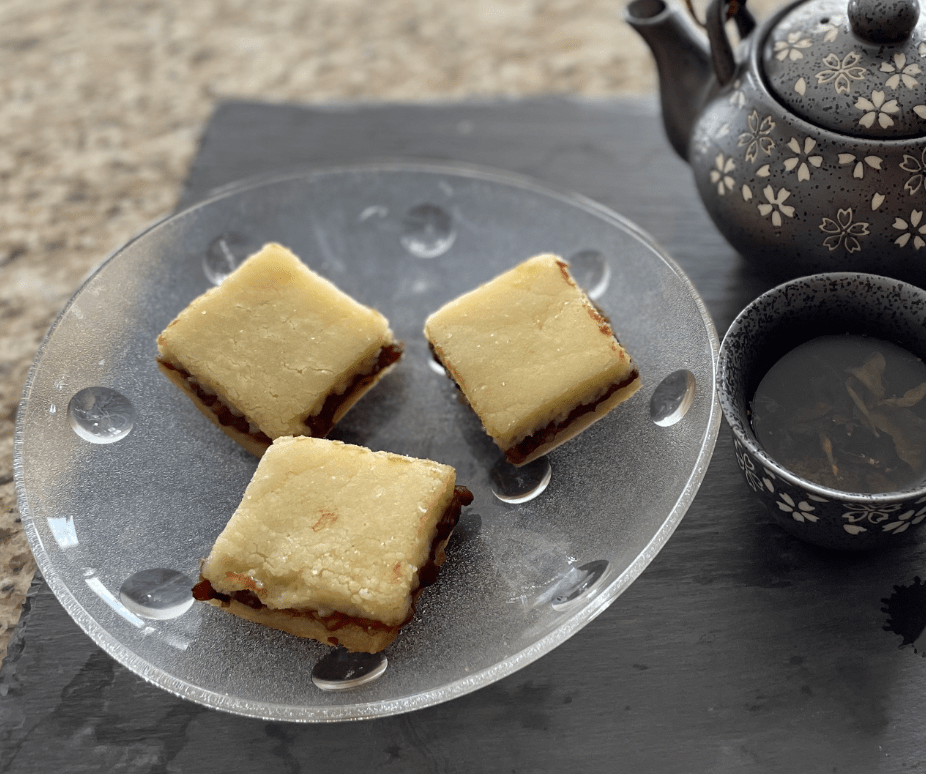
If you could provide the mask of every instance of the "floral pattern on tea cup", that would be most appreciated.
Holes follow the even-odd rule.
[[[752,399],[761,378],[782,355],[814,337],[842,333],[861,333],[896,343],[926,360],[926,290],[882,276],[853,273],[824,273],[792,280],[763,294],[744,309],[730,327],[722,342],[718,364],[718,398],[733,435],[734,454],[745,481],[775,523],[796,537],[822,547],[843,550],[865,550],[907,541],[926,521],[926,481],[902,491],[874,494],[845,492],[821,486],[799,476],[771,458],[758,441],[751,423]]]

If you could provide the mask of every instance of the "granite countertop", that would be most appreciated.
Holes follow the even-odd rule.
[[[427,0],[315,0],[280,0],[261,9],[240,0],[122,4],[101,0],[6,0],[0,7],[0,474],[0,663],[36,567],[21,528],[13,480],[12,452],[16,411],[30,366],[49,325],[88,272],[120,244],[174,207],[201,130],[217,103],[228,97],[304,103],[390,101],[431,101],[555,94],[601,97],[654,92],[655,72],[644,44],[622,19],[624,4],[604,0],[477,0],[469,3],[437,4]],[[777,0],[749,0],[759,18],[781,3]]]

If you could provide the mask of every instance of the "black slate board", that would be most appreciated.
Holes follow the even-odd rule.
[[[29,606],[0,674],[0,772],[215,772],[602,772],[926,772],[926,732],[921,721],[926,705],[926,641],[914,642],[926,627],[926,592],[917,575],[926,575],[926,553],[920,543],[869,555],[841,555],[803,545],[772,525],[741,478],[725,426],[702,488],[674,536],[641,577],[609,609],[561,647],[506,679],[449,703],[388,719],[327,725],[291,725],[246,719],[200,708],[149,685],[107,657],[75,626],[40,579],[33,585]],[[195,202],[214,189],[251,175],[396,157],[460,161],[514,171],[600,201],[648,230],[687,272],[706,302],[721,335],[742,306],[779,280],[744,262],[726,245],[701,208],[688,169],[668,149],[653,100],[540,98],[528,100],[418,105],[293,106],[231,101],[220,106],[206,129],[179,207]]]

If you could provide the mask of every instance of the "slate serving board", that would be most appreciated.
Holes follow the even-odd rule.
[[[559,648],[506,679],[449,703],[382,720],[322,725],[267,723],[208,710],[152,687],[110,659],[72,622],[39,578],[33,585],[25,614],[0,673],[0,771],[213,772],[554,772],[926,772],[926,660],[926,585],[926,553],[920,542],[874,554],[842,555],[803,545],[772,525],[742,480],[725,426],[701,490],[674,536],[640,578],[603,614]],[[231,101],[220,106],[206,128],[178,209],[239,178],[297,168],[400,158],[459,161],[509,170],[594,198],[646,229],[681,265],[704,298],[721,336],[743,305],[781,279],[745,262],[726,245],[701,208],[687,167],[671,154],[652,99],[539,99],[416,105],[294,106]]]

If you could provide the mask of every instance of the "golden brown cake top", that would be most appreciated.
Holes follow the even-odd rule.
[[[369,618],[391,625],[402,624],[410,611],[411,594],[418,586],[418,569],[428,561],[438,521],[454,496],[455,469],[442,464],[323,439],[283,437],[276,440],[262,458],[240,505],[215,543],[201,573],[222,594],[250,588],[268,608],[318,609],[323,615],[335,611],[349,616]]]
[[[371,367],[383,346],[395,341],[386,318],[374,309],[366,307],[305,266],[293,253],[278,244],[269,244],[245,261],[217,287],[193,300],[158,337],[159,356],[169,364],[185,369],[204,387],[217,394],[225,403],[241,412],[271,438],[304,432],[302,419],[319,411],[330,392],[343,392],[355,376]]]
[[[610,326],[573,280],[564,261],[553,254],[533,257],[476,289],[451,301],[426,319],[425,334],[493,438],[505,448],[553,421],[561,421],[572,407],[597,399],[610,385],[620,382],[634,372],[632,361],[616,339]]]

